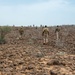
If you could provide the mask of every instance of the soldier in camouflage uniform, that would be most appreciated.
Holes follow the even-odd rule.
[[[23,27],[22,26],[19,30],[20,36],[21,39],[24,33]]]
[[[48,44],[49,40],[49,30],[46,25],[43,29],[42,35],[43,37],[43,43],[44,45]]]
[[[57,42],[59,39],[59,32],[60,30],[58,25],[55,30]]]
[[[58,25],[55,30],[56,36],[56,45],[59,46],[60,44],[60,39],[59,34],[60,30]]]

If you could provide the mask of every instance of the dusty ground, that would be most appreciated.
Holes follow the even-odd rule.
[[[63,26],[59,28],[61,29],[59,34],[60,36],[60,40],[57,46],[56,41],[56,36],[54,32],[55,31],[55,27],[50,27],[49,30],[50,30],[49,43],[48,45],[43,45],[42,43],[42,39],[41,32],[42,34],[42,29],[41,27],[36,29],[37,28],[29,27],[24,27],[24,34],[22,39],[19,39],[19,34],[18,29],[20,28],[16,27],[12,27],[12,29],[10,33],[6,35],[5,39],[7,40],[7,43],[2,45],[0,45],[0,75],[75,75],[75,26]]]

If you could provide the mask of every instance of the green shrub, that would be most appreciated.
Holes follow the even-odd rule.
[[[9,32],[10,32],[11,28],[8,26],[0,26],[0,44],[5,44],[6,43],[5,39],[5,35]]]
[[[0,37],[0,44],[5,44],[6,42],[6,40],[5,39]]]

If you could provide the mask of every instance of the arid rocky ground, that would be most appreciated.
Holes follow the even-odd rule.
[[[42,27],[37,28],[37,29],[34,27],[24,27],[24,34],[22,39],[19,39],[19,31],[18,33],[19,27],[12,27],[12,28],[11,32],[7,34],[5,38],[7,42],[8,43],[0,45],[0,75],[75,75],[75,26],[61,26],[60,29],[60,34],[59,32],[60,40],[57,46],[56,41],[55,27],[49,27],[50,34],[49,35],[49,44],[47,45],[43,45],[42,42],[42,34],[41,36],[42,31]]]

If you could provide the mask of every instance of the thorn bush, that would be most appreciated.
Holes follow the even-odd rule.
[[[0,44],[5,44],[6,43],[5,36],[9,31],[10,33],[11,28],[8,26],[0,26]]]

